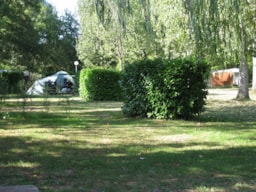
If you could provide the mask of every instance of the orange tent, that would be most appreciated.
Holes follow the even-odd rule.
[[[212,86],[228,86],[239,85],[240,79],[239,69],[237,68],[233,68],[231,69],[222,70],[214,71],[213,70],[211,79],[212,77],[211,83],[212,81]]]

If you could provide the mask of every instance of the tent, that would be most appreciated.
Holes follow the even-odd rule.
[[[71,75],[64,71],[60,71],[50,76],[40,79],[36,80],[32,85],[27,91],[26,94],[29,95],[41,95],[45,93],[45,92],[50,93],[71,93],[74,85],[74,80]]]
[[[240,75],[239,68],[233,68],[229,69],[213,71],[212,74],[212,86],[230,86],[239,85],[240,83]]]

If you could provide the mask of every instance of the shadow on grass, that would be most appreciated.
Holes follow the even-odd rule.
[[[256,141],[253,135],[255,128],[255,121],[254,117],[255,107],[250,105],[238,106],[220,105],[216,107],[208,107],[206,111],[192,122],[184,121],[169,121],[128,118],[123,116],[120,107],[122,103],[104,102],[94,102],[86,103],[82,101],[73,101],[67,111],[59,111],[58,106],[62,107],[62,103],[57,101],[47,113],[39,111],[26,112],[24,116],[17,112],[12,112],[9,119],[1,120],[1,130],[15,132],[20,136],[7,136],[1,136],[0,143],[0,185],[31,184],[37,185],[42,192],[61,191],[77,192],[118,191],[135,191],[157,192],[182,191],[186,192],[199,191],[223,191],[227,192],[236,191],[256,191],[256,152],[254,146],[229,147],[217,149],[218,143],[201,141],[170,143],[138,142],[146,136],[134,135],[135,139],[130,142],[120,142],[126,140],[128,136],[132,136],[133,129],[151,128],[162,129],[168,133],[175,134],[176,130],[192,130],[197,129],[233,131],[240,138],[239,131],[251,132],[246,140]],[[25,136],[19,135],[19,129],[31,129],[38,129],[40,135],[40,129],[49,129],[46,136],[40,139],[38,135]],[[106,142],[101,135],[108,134],[109,128],[119,131],[120,141],[111,143]],[[69,139],[69,134],[73,134],[73,138],[80,137],[86,138],[90,134],[95,134],[90,138],[101,139],[101,142],[88,139]],[[46,138],[50,135],[54,138]]]
[[[25,112],[29,114],[34,113],[38,113],[42,112],[46,113],[50,113],[54,119],[54,113],[64,113],[65,116],[70,116],[75,115],[78,113],[85,116],[89,116],[97,118],[105,117],[109,117],[114,113],[110,113],[117,111],[121,113],[122,102],[87,102],[77,98],[62,96],[64,97],[51,97],[48,99],[40,98],[36,98],[29,99],[28,97],[25,107]],[[211,101],[207,103],[205,112],[204,112],[194,119],[197,121],[206,122],[255,122],[256,107],[256,103],[252,101],[251,102],[231,100],[225,101]],[[9,112],[13,112],[11,110],[15,105],[16,102],[16,112],[23,110],[21,101],[19,105],[15,99],[11,102],[7,102],[6,105]],[[17,105],[19,106],[17,109]]]
[[[174,147],[170,144],[165,146],[147,145],[121,145],[117,146],[109,145],[103,145],[91,148],[89,143],[83,142],[82,146],[78,146],[73,143],[66,140],[52,141],[34,141],[32,137],[5,137],[0,139],[0,149],[1,153],[0,160],[0,181],[1,185],[25,184],[32,184],[36,185],[43,191],[129,191],[200,191],[201,188],[218,191],[256,191],[256,169],[255,164],[256,160],[255,147],[244,147],[220,149],[208,150],[192,150],[172,153],[164,151],[156,151],[162,147]]]
[[[154,120],[137,118],[130,118],[126,117],[122,114],[121,107],[122,103],[118,102],[86,102],[78,100],[80,101],[73,101],[68,110],[63,109],[63,106],[55,112],[56,109],[56,105],[52,105],[54,109],[50,109],[50,112],[32,111],[22,114],[19,112],[11,112],[9,115],[11,119],[1,120],[1,129],[10,129],[10,121],[13,125],[12,128],[38,128],[42,127],[47,128],[54,128],[59,127],[76,129],[85,128],[96,128],[108,125],[112,128],[129,127],[133,127],[134,129],[137,127],[174,127],[176,126],[185,130],[195,127],[195,124],[191,124],[191,121]],[[256,106],[252,105],[238,106],[223,106],[221,105],[216,107],[207,107],[206,111],[194,119],[194,123],[205,123],[204,125],[209,129],[231,131],[241,130],[248,131],[255,129],[255,122]]]
[[[240,123],[247,122],[254,122],[256,121],[255,117],[256,111],[256,103],[253,101],[239,101],[235,100],[221,101],[215,100],[217,101],[212,101],[207,103],[205,112],[200,115],[197,119],[201,121],[208,122],[242,122]]]

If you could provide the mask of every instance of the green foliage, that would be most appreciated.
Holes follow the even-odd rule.
[[[194,60],[187,60],[177,59],[169,61],[159,60],[147,60],[133,63],[133,64],[126,67],[123,73],[121,82],[124,93],[124,100],[123,113],[129,116],[142,116],[151,118],[166,119],[176,119],[174,118],[189,119],[193,117],[193,116],[202,112],[204,106],[207,93],[206,89],[207,85],[206,81],[208,72],[208,65],[203,62],[198,62]]]
[[[127,66],[123,72],[121,78],[121,86],[123,90],[124,98],[124,103],[123,110],[124,114],[128,115],[129,116],[146,116],[147,113],[150,109],[151,108],[148,101],[147,96],[147,88],[146,83],[149,78],[152,80],[155,79],[156,81],[158,74],[159,76],[161,70],[164,66],[162,61],[160,60],[143,60],[141,61],[137,61]]]
[[[199,56],[206,58],[214,64],[222,62],[224,67],[230,66],[230,63],[234,65],[235,64],[240,63],[240,84],[237,96],[237,99],[249,99],[249,81],[248,58],[252,55],[254,39],[255,39],[255,9],[256,11],[255,1],[227,0],[229,1],[211,0],[200,1],[194,0],[184,2],[188,14],[191,37],[194,39],[196,52]]]
[[[163,105],[164,109],[155,111],[151,115],[154,117],[158,117],[160,113],[160,118],[177,118],[190,119],[195,115],[201,113],[205,104],[205,101],[207,93],[206,89],[207,85],[206,81],[208,76],[209,69],[207,64],[203,62],[192,60],[175,59],[170,62],[168,62],[162,78],[164,78],[163,86],[159,87],[162,94],[161,97],[162,102],[156,102],[156,107],[153,108],[156,109]],[[155,95],[154,90],[154,86],[150,90],[152,93],[151,99]],[[164,100],[162,98],[166,99]]]
[[[79,7],[82,29],[77,46],[80,60],[84,63],[88,63],[91,65],[96,65],[113,66],[118,64],[121,70],[126,63],[130,63],[139,59],[151,58],[155,57],[160,58],[169,58],[171,55],[176,57],[188,53],[184,48],[188,48],[188,44],[189,40],[187,34],[183,31],[186,31],[187,24],[183,14],[182,3],[177,0],[171,2],[166,0],[162,1],[140,1],[134,0],[118,2],[113,0],[109,1],[103,1],[96,5],[97,9],[95,9],[95,3],[88,4],[88,2],[84,0],[80,0]],[[173,9],[174,6],[182,9]],[[152,14],[149,13],[148,10],[152,10]]]
[[[75,46],[78,35],[78,23],[72,14],[66,12],[64,16],[58,17],[56,10],[47,2],[43,0],[19,0],[13,1],[5,0],[1,0],[0,9],[0,50],[1,48],[0,57],[0,62],[4,69],[8,69],[17,71],[20,70],[27,70],[35,72],[45,72],[61,70],[69,71],[73,70],[73,62],[77,59]]]
[[[88,89],[87,91],[87,86],[86,86],[88,81],[88,77],[91,72],[91,69],[85,68],[80,71],[79,84],[79,93],[80,97],[87,100],[89,96]]]
[[[36,13],[40,10],[40,4],[43,0],[37,1],[30,0],[22,1],[23,0],[12,1],[2,0],[0,7],[1,26],[0,35],[0,46],[1,48],[0,59],[6,59],[9,57],[13,56],[14,59],[14,54],[19,54],[20,57],[29,52],[35,53],[36,48],[35,43],[39,41],[39,36],[34,25]]]
[[[3,72],[5,73],[0,73],[0,86],[1,84],[0,94],[20,93],[21,93],[21,91],[24,79],[23,73],[19,72]]]
[[[3,95],[8,93],[7,89],[8,90],[7,76],[3,73],[0,73],[0,87],[1,87],[0,91],[0,95]]]
[[[49,72],[63,70],[69,72],[74,71],[74,66],[73,64],[76,59],[77,61],[76,51],[75,47],[78,34],[78,23],[75,19],[73,15],[67,12],[66,11],[65,15],[59,18],[54,13],[51,7],[47,7],[46,10],[42,11],[41,15],[42,19],[42,26],[40,26],[41,40],[41,47],[40,60],[44,61],[44,65],[41,66],[44,68],[40,69],[44,72]]]
[[[120,77],[120,73],[116,71],[105,69],[84,69],[81,71],[80,78],[80,96],[85,99],[91,100],[102,101],[102,100],[107,101],[117,101],[121,100],[122,97],[121,90],[119,83]]]
[[[73,94],[75,94],[75,95],[79,94],[80,79],[80,72],[77,72],[73,77],[73,78],[75,82],[75,84],[73,88],[73,92],[72,90]]]

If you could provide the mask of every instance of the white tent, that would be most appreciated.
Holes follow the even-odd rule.
[[[57,89],[55,90],[60,90],[60,92],[66,93],[69,91],[71,91],[72,87],[68,87],[66,87],[66,83],[71,83],[72,86],[74,85],[74,80],[71,75],[64,71],[60,71],[50,76],[40,79],[36,80],[32,85],[27,91],[26,94],[29,95],[41,95],[45,93],[47,85],[48,86],[54,87]]]

